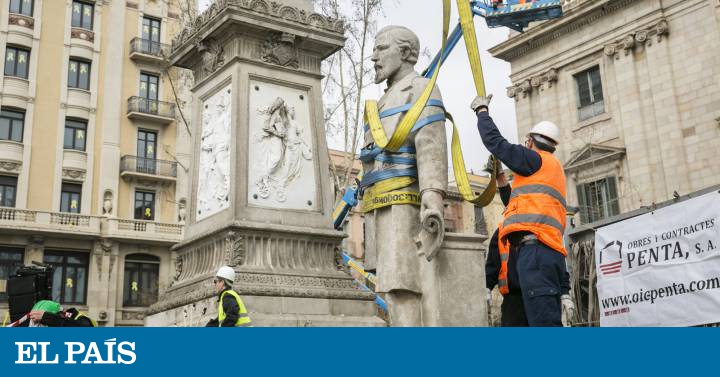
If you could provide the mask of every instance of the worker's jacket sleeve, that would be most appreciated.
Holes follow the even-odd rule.
[[[204,326],[207,327],[218,327],[218,319],[216,318],[212,319]]]
[[[567,270],[567,267],[565,267],[565,271],[562,276],[560,284],[561,292],[562,296],[563,295],[569,294],[571,288],[570,287],[570,276]]]
[[[488,255],[486,261],[485,267],[486,281],[486,287],[491,290],[497,285],[501,263],[500,258],[498,243],[498,230],[496,230],[493,235],[490,242],[488,250]]]
[[[508,185],[504,187],[499,187],[498,189],[502,203],[506,208],[509,203],[511,198],[512,190],[511,186],[509,185]]]
[[[478,115],[478,122],[477,127],[485,147],[502,162],[515,173],[524,176],[530,176],[540,170],[542,163],[542,159],[538,153],[521,145],[512,144],[505,139],[501,134],[488,112],[480,112]]]
[[[237,301],[234,297],[227,293],[223,298],[222,304],[226,317],[223,321],[220,327],[234,327],[238,320],[239,316],[239,307]]]
[[[89,318],[83,317],[78,319],[68,318],[62,315],[58,314],[53,314],[45,312],[41,320],[41,323],[49,327],[93,327],[93,325]]]
[[[415,136],[415,140],[419,187],[420,192],[430,189],[446,192],[448,187],[447,173],[448,169],[448,156],[445,123],[444,121],[438,121],[424,127],[418,131]],[[414,82],[413,88],[415,100],[421,95],[423,90],[427,84],[427,79],[417,78]],[[443,110],[436,107],[426,107],[421,116],[420,119],[443,113]],[[431,99],[438,100],[443,100],[437,85],[432,92]]]

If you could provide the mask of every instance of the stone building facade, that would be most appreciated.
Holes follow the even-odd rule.
[[[720,183],[720,151],[717,147],[720,139],[720,0],[569,0],[564,2],[565,17],[559,19],[535,24],[523,34],[513,33],[507,41],[491,49],[493,56],[511,63],[513,85],[506,93],[516,101],[519,135],[525,135],[533,125],[542,120],[555,121],[562,129],[562,138],[558,155],[564,164],[568,178],[568,204],[580,206],[583,223],[593,222]]]
[[[173,92],[177,89],[181,104],[188,99],[191,74],[165,68],[168,45],[189,13],[185,6],[194,7],[195,1],[164,0],[0,0],[0,45],[4,52],[4,74],[0,83],[0,315],[4,319],[8,304],[4,281],[18,265],[40,262],[55,265],[53,297],[67,307],[79,307],[104,326],[143,325],[143,311],[171,284],[174,271],[170,247],[182,239],[188,192],[187,168],[190,161],[190,136],[181,119],[191,117],[187,109],[178,109]]]

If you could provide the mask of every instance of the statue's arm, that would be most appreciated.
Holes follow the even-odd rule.
[[[419,130],[415,136],[415,144],[417,155],[418,174],[420,191],[423,192],[430,190],[445,193],[448,187],[448,158],[446,138],[446,130],[444,122],[435,122]],[[444,112],[438,107],[426,107],[420,118],[421,119]],[[436,87],[430,99],[442,100],[440,92]]]

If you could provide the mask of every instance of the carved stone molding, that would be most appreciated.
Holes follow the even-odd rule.
[[[77,181],[84,181],[86,176],[86,171],[78,169],[73,169],[65,168],[67,169],[63,169],[62,174],[63,178],[65,179]]]
[[[245,239],[241,236],[235,232],[231,231],[232,232],[227,233],[225,241],[225,265],[233,267],[239,266],[244,264],[246,256],[246,250]]]
[[[262,46],[262,60],[267,63],[278,65],[284,67],[299,69],[299,51],[296,45],[296,36],[288,33],[276,33],[269,36]]]
[[[142,311],[122,311],[122,315],[121,316],[122,320],[127,321],[140,321],[144,320],[145,316],[144,312]]]
[[[28,247],[31,248],[36,249],[43,248],[45,240],[46,239],[42,236],[36,235],[30,235],[32,236],[28,236]]]
[[[98,280],[102,280],[102,267],[103,257],[111,252],[114,244],[110,239],[102,238],[95,242],[93,250],[93,254],[95,257],[95,261],[97,266]],[[109,270],[112,271],[112,265]]]
[[[198,51],[202,54],[203,70],[204,77],[207,77],[225,65],[225,52],[221,43],[213,39],[208,39],[203,41],[199,41],[196,43]]]
[[[234,288],[240,295],[257,296],[295,297],[304,298],[345,299],[359,299],[372,300],[372,294],[357,289],[353,280],[344,275],[340,275],[336,278],[330,277],[269,274],[241,272],[237,272]],[[150,307],[146,314],[150,315],[210,298],[216,295],[210,279],[211,275],[207,278],[197,283],[172,289],[164,295],[163,299]]]
[[[605,45],[604,50],[605,55],[619,60],[622,51],[625,57],[639,47],[651,47],[655,39],[659,44],[662,40],[663,36],[667,36],[669,33],[669,24],[665,19],[661,19],[658,23],[647,28],[637,30],[614,42]]]
[[[22,164],[22,163],[14,161],[0,161],[0,171],[7,173],[15,174],[19,174]]]
[[[491,54],[506,61],[511,61],[532,51],[542,47],[556,40],[572,34],[622,9],[635,3],[637,0],[596,0],[590,1],[572,0],[577,6],[577,11],[567,15],[561,19],[549,21],[543,27],[531,28],[524,33],[511,38],[490,50]]]
[[[174,259],[174,261],[175,273],[173,282],[175,282],[179,281],[181,274],[182,276],[183,268],[183,259],[180,255]]]
[[[75,38],[87,41],[89,42],[94,43],[94,32],[93,32],[89,30],[78,28],[72,28],[71,31],[71,38]]]
[[[538,75],[507,88],[507,93],[508,97],[518,100],[522,93],[522,98],[526,98],[533,90],[541,92],[552,87],[559,79],[558,69],[552,68],[542,74]]]
[[[110,260],[108,276],[108,282],[111,281],[113,269],[116,261],[116,259],[119,257],[115,254],[111,254],[110,256]]]
[[[193,24],[182,31],[172,40],[172,52],[193,38],[203,27],[209,23],[225,9],[231,7],[253,12],[260,15],[274,17],[282,19],[286,21],[300,24],[306,27],[330,32],[334,33],[343,34],[345,30],[344,21],[326,17],[316,13],[308,14],[307,11],[278,2],[261,0],[216,0],[209,8],[199,15]]]
[[[34,18],[25,16],[23,15],[10,13],[8,21],[9,25],[15,25],[28,28],[32,30],[33,28],[34,30]]]

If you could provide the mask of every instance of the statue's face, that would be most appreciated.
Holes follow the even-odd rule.
[[[391,36],[389,32],[379,34],[376,38],[372,59],[376,73],[375,83],[379,84],[395,76],[403,65],[403,59],[401,50],[395,41]]]

